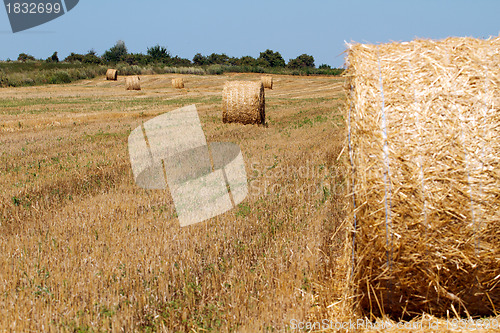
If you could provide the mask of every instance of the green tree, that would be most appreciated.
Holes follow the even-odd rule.
[[[46,62],[58,63],[59,62],[58,53],[56,52],[54,52],[53,55],[46,59]]]
[[[297,69],[302,68],[313,68],[315,67],[314,62],[314,57],[310,55],[304,54],[301,55],[294,59],[290,59],[288,63],[288,67],[291,68]]]
[[[207,60],[208,64],[217,64],[224,65],[229,64],[229,57],[225,54],[219,54],[213,53],[207,57]]]
[[[84,58],[84,55],[80,54],[72,53],[64,59],[64,62],[83,62]]]
[[[229,57],[228,62],[228,64],[232,66],[236,66],[240,65],[240,59],[236,57]]]
[[[239,59],[238,64],[244,66],[256,66],[256,59],[250,56],[244,56]]]
[[[35,61],[36,59],[32,56],[28,54],[24,53],[20,53],[17,60],[20,61],[24,62],[29,61]]]
[[[201,53],[197,53],[193,58],[193,60],[192,60],[194,64],[199,66],[206,65],[208,64],[207,57],[202,55]]]
[[[168,62],[168,65],[175,66],[187,67],[192,65],[192,62],[188,59],[176,56],[171,58],[170,58]]]
[[[331,69],[331,66],[326,64],[323,64],[318,67],[320,69]]]
[[[101,58],[97,56],[97,54],[95,50],[91,49],[83,58],[83,63],[94,64],[102,64],[102,60]]]
[[[285,62],[283,58],[279,52],[275,52],[269,49],[265,51],[260,53],[260,55],[258,59],[263,64],[266,66],[271,67],[285,67]]]
[[[124,41],[120,40],[115,44],[115,45],[105,52],[102,58],[107,62],[116,62],[114,63],[121,61],[128,53],[128,51]]]
[[[153,62],[153,58],[149,55],[145,55],[141,53],[132,53],[128,54],[122,58],[122,61],[124,61],[130,65],[147,65]]]
[[[164,62],[172,57],[171,56],[171,55],[167,48],[159,45],[157,43],[157,45],[147,49],[147,53],[154,61],[159,62]]]

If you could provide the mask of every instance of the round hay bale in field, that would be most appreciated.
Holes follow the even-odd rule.
[[[116,81],[117,79],[117,70],[115,69],[108,69],[106,73],[106,79],[108,80],[112,80]]]
[[[184,88],[184,83],[183,78],[176,78],[172,79],[172,86],[177,89],[181,89]]]
[[[137,76],[129,76],[127,77],[126,78],[126,90],[141,90],[140,83],[140,78]]]
[[[482,317],[497,314],[500,308],[500,145],[500,53],[500,38],[485,40],[469,38],[449,38],[441,41],[417,40],[412,42],[377,45],[349,44],[346,92],[348,99],[346,113],[350,166],[348,186],[350,195],[352,230],[352,291],[365,315],[386,315],[399,319],[406,319],[428,313],[438,317],[456,313],[462,316]]]
[[[273,89],[273,78],[270,76],[263,76],[262,75],[261,80],[263,84],[264,88]]]
[[[223,106],[223,122],[225,123],[236,122],[244,124],[265,124],[265,97],[264,88],[262,82],[231,81],[225,83],[222,94]]]

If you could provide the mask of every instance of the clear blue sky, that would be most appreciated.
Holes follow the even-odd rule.
[[[344,56],[340,55],[345,49],[344,41],[368,42],[372,43],[410,40],[416,37],[439,39],[449,36],[469,36],[481,38],[498,35],[500,31],[500,0],[338,0],[283,0],[225,1],[188,0],[184,1],[158,0],[133,1],[129,0],[80,0],[79,4],[64,16],[28,31],[12,34],[4,6],[0,6],[0,59],[17,59],[18,53],[25,52],[39,58],[47,58],[56,50],[61,60],[71,52],[84,53],[93,48],[99,55],[115,44],[117,40],[124,40],[129,51],[146,53],[147,47],[159,44],[168,48],[172,54],[191,59],[198,52],[207,55],[213,52],[239,57],[247,54],[257,58],[260,52],[268,48],[279,51],[286,61],[303,53],[314,55],[316,66],[324,63],[337,67],[343,66]]]

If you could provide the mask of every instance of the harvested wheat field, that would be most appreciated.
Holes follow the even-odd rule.
[[[95,79],[64,85],[0,89],[0,313],[0,331],[23,332],[27,331],[82,332],[86,331],[235,332],[314,330],[343,324],[346,331],[380,331],[381,326],[351,325],[362,318],[346,289],[352,257],[346,252],[348,201],[345,166],[348,154],[343,112],[345,101],[342,78],[273,76],[277,89],[266,91],[266,126],[222,123],[222,90],[226,81],[259,81],[261,76],[249,74],[230,74],[218,76],[183,76],[191,83],[187,89],[173,90],[171,75],[141,75],[141,91],[124,91],[124,77],[114,81]],[[145,190],[135,186],[126,141],[130,132],[142,123],[166,112],[195,103],[208,142],[231,142],[239,145],[245,162],[249,192],[247,198],[233,210],[201,223],[180,228],[169,191]],[[428,316],[423,318],[430,327],[414,325],[412,331],[433,332],[452,331],[454,314],[450,313],[448,322]]]
[[[64,85],[0,89],[0,268],[0,331],[159,331],[176,332],[285,330],[293,319],[306,320],[313,309],[321,309],[340,297],[325,283],[335,272],[333,260],[338,237],[331,238],[341,221],[344,192],[339,157],[345,137],[341,109],[343,100],[342,79],[331,77],[302,77],[274,76],[280,88],[266,93],[267,126],[222,123],[222,90],[226,80],[260,81],[259,75],[234,74],[221,76],[185,76],[191,84],[182,91],[171,89],[172,75],[141,75],[141,91],[125,91],[123,76],[116,81],[90,80]],[[134,184],[127,148],[127,137],[134,128],[153,117],[189,104],[196,105],[208,142],[233,142],[240,146],[245,161],[249,191],[247,198],[235,209],[203,223],[180,228],[169,191],[143,190]]]

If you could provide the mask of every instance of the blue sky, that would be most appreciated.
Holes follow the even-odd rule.
[[[24,32],[12,33],[4,6],[0,7],[0,59],[17,59],[18,53],[25,52],[39,58],[47,58],[56,50],[62,59],[72,52],[85,53],[92,48],[101,54],[115,44],[117,40],[124,40],[130,52],[146,53],[147,47],[159,44],[168,48],[172,54],[191,59],[198,52],[207,55],[213,52],[236,56],[250,55],[258,58],[259,52],[269,48],[280,52],[286,61],[303,53],[314,55],[316,66],[324,63],[340,68],[344,62],[345,41],[368,42],[372,43],[410,40],[416,37],[439,39],[451,36],[469,36],[481,38],[498,35],[500,31],[500,0],[341,0],[315,0],[303,1],[293,0],[217,1],[188,0],[184,1],[156,0],[133,1],[129,0],[80,0],[79,4],[71,11],[53,21]]]

